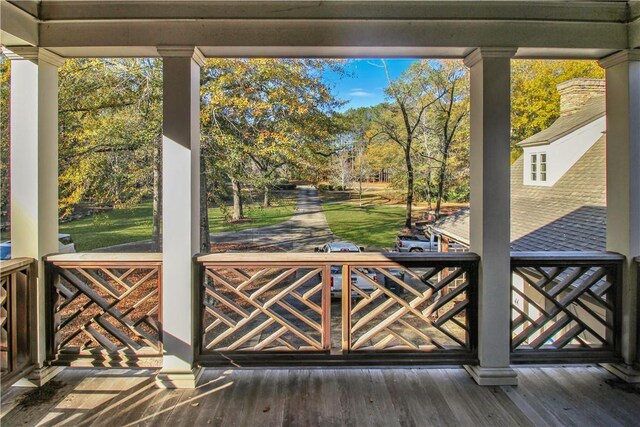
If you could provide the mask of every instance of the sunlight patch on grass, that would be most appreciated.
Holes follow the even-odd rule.
[[[152,223],[152,202],[144,202],[136,206],[127,208],[121,208],[60,224],[60,233],[69,233],[76,244],[76,250],[79,252],[151,239]],[[244,211],[249,221],[240,223],[233,223],[225,221],[220,208],[210,208],[208,213],[211,233],[240,230],[278,224],[291,218],[295,210],[295,197],[288,197],[275,200],[272,207],[264,208],[256,204],[246,206]]]
[[[357,202],[340,200],[335,197],[326,197],[322,195],[323,209],[331,230],[337,238],[355,243],[362,246],[369,250],[375,249],[380,250],[392,248],[395,242],[395,237],[402,229],[404,223],[405,209],[399,206],[389,206],[377,204],[365,204],[361,208]]]
[[[295,209],[295,202],[283,203],[266,208],[259,206],[250,206],[244,209],[245,215],[249,221],[236,223],[227,221],[224,215],[219,208],[215,208],[209,209],[209,225],[211,233],[231,231],[237,231],[252,228],[264,227],[281,223],[290,219],[294,213]]]

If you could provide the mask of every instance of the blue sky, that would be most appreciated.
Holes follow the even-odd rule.
[[[331,86],[334,94],[340,99],[350,101],[340,109],[345,111],[351,108],[376,105],[385,100],[384,90],[387,85],[387,79],[380,59],[354,59],[348,61],[345,69],[347,75],[341,76],[334,72],[328,71],[324,73],[323,77],[327,83]],[[416,59],[386,59],[389,70],[390,76],[393,80],[400,75],[410,64],[416,61]]]

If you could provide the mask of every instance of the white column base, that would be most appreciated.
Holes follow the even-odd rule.
[[[600,365],[614,375],[628,383],[635,384],[640,383],[640,371],[632,366],[623,363],[611,364],[606,363]]]
[[[52,379],[64,369],[64,367],[56,366],[44,366],[39,368],[36,368],[29,373],[26,377],[22,378],[14,383],[13,386],[18,387],[30,387],[32,388],[41,387]]]
[[[518,386],[517,374],[511,367],[501,368],[486,368],[475,365],[464,365],[465,369],[479,386]]]
[[[203,367],[198,367],[187,371],[178,371],[160,370],[157,375],[155,381],[156,387],[164,389],[191,389],[196,388],[204,371]]]

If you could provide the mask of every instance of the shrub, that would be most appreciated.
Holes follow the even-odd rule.
[[[319,191],[332,191],[334,190],[334,186],[333,185],[323,184],[319,184],[316,186]]]

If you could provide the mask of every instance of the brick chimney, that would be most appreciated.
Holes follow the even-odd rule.
[[[572,114],[585,104],[592,97],[605,94],[605,81],[602,79],[598,79],[577,78],[556,85],[560,96],[560,115],[564,116]]]

